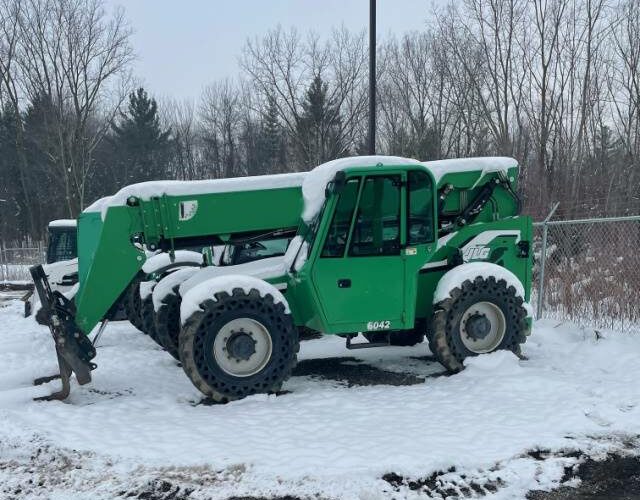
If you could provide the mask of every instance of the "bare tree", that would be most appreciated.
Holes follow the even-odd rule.
[[[107,17],[101,0],[25,0],[20,11],[19,19],[20,38],[19,51],[20,79],[24,93],[32,99],[42,95],[48,96],[54,106],[48,125],[55,142],[44,147],[51,158],[63,183],[69,216],[73,216],[83,207],[87,182],[93,167],[93,152],[104,136],[115,114],[126,97],[130,78],[129,67],[133,54],[129,41],[131,31],[126,23],[122,9]]]
[[[232,80],[226,79],[221,82],[212,84],[206,88],[203,94],[200,107],[200,114],[203,124],[203,135],[207,150],[207,159],[214,177],[230,177],[242,175],[238,143],[240,108],[239,89]]]
[[[15,146],[19,164],[18,168],[21,188],[23,192],[22,196],[24,203],[22,207],[27,215],[28,232],[34,237],[41,232],[37,226],[33,211],[33,202],[32,191],[29,186],[27,173],[28,167],[25,150],[24,135],[21,112],[22,97],[18,80],[20,72],[18,59],[19,45],[21,41],[19,25],[22,7],[22,2],[18,0],[1,0],[0,5],[0,77],[1,89],[0,96],[2,104],[10,108],[16,121],[15,132]]]
[[[355,150],[360,139],[361,123],[366,117],[367,88],[366,84],[367,70],[366,47],[364,33],[352,35],[343,27],[334,31],[329,40],[323,41],[312,32],[304,41],[294,29],[288,32],[279,27],[260,39],[248,40],[241,59],[241,65],[264,107],[265,103],[273,102],[292,144],[301,151],[304,158],[311,158],[313,146],[301,132],[305,94],[316,77],[327,83],[327,100],[337,116],[328,117],[327,121],[337,126],[337,136],[335,140],[349,150]]]
[[[201,148],[199,126],[193,102],[186,100],[181,101],[170,98],[161,103],[163,127],[172,131],[171,147],[172,155],[170,169],[176,179],[190,180],[202,177],[200,152]]]

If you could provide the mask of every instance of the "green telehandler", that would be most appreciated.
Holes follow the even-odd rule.
[[[375,156],[339,159],[319,166],[306,175],[302,184],[303,203],[290,217],[298,232],[289,245],[281,264],[243,272],[241,266],[230,266],[224,271],[197,270],[196,274],[209,272],[181,294],[178,351],[185,373],[202,393],[220,403],[252,394],[277,391],[295,366],[299,344],[297,327],[343,336],[349,349],[387,346],[402,338],[408,344],[418,342],[426,335],[433,354],[452,373],[463,369],[465,358],[507,348],[518,355],[531,327],[529,300],[532,264],[532,223],[529,217],[519,215],[520,203],[515,191],[518,173],[517,161],[509,158],[476,158],[422,162],[404,158]],[[128,188],[111,200],[99,237],[85,255],[89,257],[83,265],[83,229],[79,230],[80,285],[75,310],[58,294],[51,294],[38,265],[31,269],[39,295],[49,307],[51,333],[55,340],[64,388],[56,397],[69,395],[69,376],[73,371],[79,384],[89,383],[95,351],[87,335],[102,320],[106,319],[144,263],[144,247],[171,249],[211,236],[224,242],[258,233],[257,219],[266,227],[285,227],[275,215],[282,212],[286,189],[273,176],[254,183],[255,189],[234,192],[241,180],[212,181],[196,193],[185,185]],[[217,209],[224,197],[224,218]],[[359,332],[368,340],[355,342]],[[91,293],[101,286],[105,293]]]

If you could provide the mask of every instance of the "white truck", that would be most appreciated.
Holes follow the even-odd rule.
[[[52,288],[63,293],[70,291],[78,281],[77,240],[77,221],[73,219],[52,220],[48,225],[48,239],[46,257],[46,263],[43,267]],[[31,292],[23,298],[25,305],[25,316],[29,316],[39,306],[39,301],[36,295]]]

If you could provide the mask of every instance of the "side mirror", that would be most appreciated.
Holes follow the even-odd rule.
[[[333,180],[328,183],[325,192],[325,197],[328,197],[333,194],[340,194],[343,190],[346,184],[346,174],[342,171],[338,171],[335,175]]]

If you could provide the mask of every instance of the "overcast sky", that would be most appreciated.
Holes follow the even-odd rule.
[[[368,0],[132,0],[106,0],[109,6],[121,5],[125,8],[126,16],[135,32],[133,42],[138,58],[135,64],[136,74],[155,96],[173,96],[179,98],[196,98],[207,84],[217,79],[236,75],[238,71],[237,59],[247,38],[261,35],[280,24],[286,28],[295,26],[302,32],[313,29],[321,35],[329,33],[332,28],[343,23],[350,30],[357,31],[368,28]],[[433,3],[431,0],[378,0],[377,27],[379,38],[391,32],[399,34],[406,31],[423,29]]]

